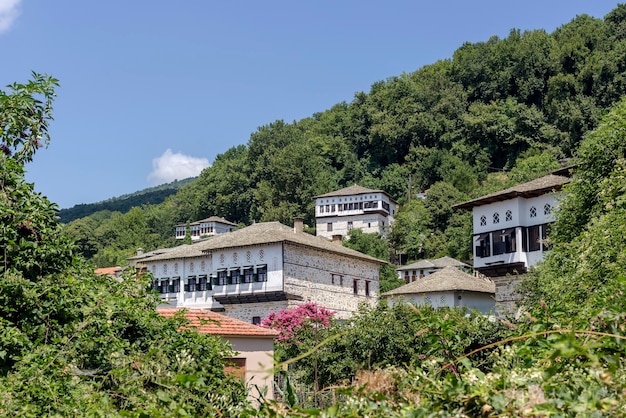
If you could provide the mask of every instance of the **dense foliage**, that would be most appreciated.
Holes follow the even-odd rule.
[[[392,254],[401,254],[407,261],[448,255],[466,260],[472,252],[468,232],[471,227],[469,215],[451,212],[451,204],[545,174],[558,165],[558,159],[571,157],[586,133],[594,129],[603,115],[626,92],[626,70],[625,5],[619,5],[602,20],[582,15],[552,32],[512,30],[508,37],[461,45],[451,58],[373,84],[369,92],[358,92],[350,103],[344,102],[291,124],[278,119],[252,133],[246,145],[238,145],[217,156],[212,166],[204,170],[198,179],[158,206],[142,207],[144,225],[140,231],[114,231],[105,224],[124,220],[92,215],[95,220],[75,220],[81,225],[69,228],[70,234],[85,245],[86,256],[95,258],[100,266],[121,264],[140,247],[148,250],[168,244],[175,225],[217,215],[234,222],[248,224],[254,221],[280,221],[289,225],[296,216],[304,216],[306,225],[314,225],[313,196],[356,183],[389,192],[402,206],[391,240]],[[415,198],[416,193],[429,191],[422,203]]]
[[[246,408],[244,384],[224,374],[223,357],[232,355],[230,346],[222,339],[179,329],[184,323],[183,318],[164,319],[156,311],[159,297],[148,290],[149,277],[129,270],[122,280],[95,276],[93,266],[77,255],[76,248],[64,234],[55,217],[57,206],[33,190],[33,185],[24,181],[24,164],[32,160],[37,149],[47,141],[46,132],[51,116],[51,107],[57,82],[54,78],[33,74],[33,79],[25,84],[12,84],[7,92],[0,92],[1,128],[0,135],[0,416],[14,417],[69,416],[197,416],[213,415],[242,416]]]

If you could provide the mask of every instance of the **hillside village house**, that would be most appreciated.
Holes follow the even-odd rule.
[[[347,248],[338,243],[303,232],[302,219],[297,219],[293,229],[277,222],[259,223],[228,233],[152,255],[134,257],[133,263],[146,268],[154,277],[154,287],[161,295],[163,307],[182,308],[202,308],[223,312],[227,315],[247,322],[258,323],[271,312],[309,302],[314,302],[336,312],[336,317],[340,319],[348,318],[362,302],[373,306],[377,303],[379,288],[379,268],[386,262]]]
[[[192,242],[206,237],[207,237],[229,232],[233,231],[237,225],[223,218],[215,216],[210,217],[190,224],[181,224],[175,226],[175,235],[176,239],[185,239],[187,232],[187,228],[189,227]]]
[[[462,203],[453,207],[473,211],[473,243],[474,269],[487,276],[493,277],[497,287],[496,296],[496,303],[507,310],[513,309],[517,298],[513,291],[518,280],[505,276],[525,273],[529,267],[533,266],[543,259],[548,247],[544,241],[549,233],[550,224],[554,221],[553,209],[557,206],[560,189],[571,180],[567,177],[555,173],[546,176]]]
[[[360,229],[366,233],[378,233],[386,237],[396,212],[397,203],[389,194],[381,190],[375,190],[356,185],[313,197],[315,201],[316,235],[330,239],[347,236],[350,230],[354,228]]]
[[[278,332],[273,330],[261,327],[205,309],[185,309],[184,314],[189,323],[187,327],[196,329],[200,333],[219,336],[227,340],[235,352],[235,356],[226,360],[226,371],[241,377],[250,390],[248,397],[252,402],[259,398],[259,391],[263,392],[266,387],[265,399],[273,399],[274,392],[273,385],[274,341],[278,336]],[[162,308],[157,311],[162,316],[171,317],[177,314],[180,309]]]
[[[389,306],[399,303],[409,303],[419,306],[431,306],[435,308],[445,307],[450,308],[458,308],[465,307],[469,309],[475,309],[484,314],[493,312],[495,305],[495,282],[484,276],[474,276],[465,272],[461,268],[449,265],[433,272],[422,278],[382,294],[382,298],[386,299]]]
[[[446,256],[433,260],[422,260],[403,266],[397,268],[396,270],[399,279],[404,280],[407,284],[423,278],[439,270],[449,266],[454,267],[470,272],[472,271],[472,267],[469,265],[453,258]]]

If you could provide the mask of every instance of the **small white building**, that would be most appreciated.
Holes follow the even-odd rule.
[[[458,268],[467,272],[471,272],[473,268],[469,265],[453,258],[446,256],[433,260],[422,260],[403,266],[397,268],[396,270],[399,279],[404,280],[407,284],[423,278],[434,272],[449,266]]]
[[[390,226],[393,222],[397,207],[397,203],[386,191],[369,189],[358,185],[355,185],[321,195],[315,196],[316,235],[330,239],[340,236],[345,237],[352,228],[360,229],[365,233],[378,233],[384,236],[388,234]]]
[[[222,337],[230,343],[234,352],[234,357],[225,359],[225,371],[241,378],[249,389],[248,399],[255,403],[263,391],[266,399],[273,399],[274,391],[273,387],[274,365],[274,341],[278,336],[279,332],[258,326],[208,310],[198,309],[184,309],[183,312],[185,317],[189,322],[186,328],[194,328],[199,333]],[[165,308],[156,310],[159,314],[165,317],[172,317],[178,314],[180,309]]]
[[[455,267],[447,266],[434,272],[421,279],[392,290],[381,295],[390,306],[397,303],[409,303],[419,306],[431,306],[435,308],[452,308],[456,307],[461,308],[475,309],[484,314],[492,313],[495,306],[495,283],[485,276],[477,277],[473,276]]]
[[[559,193],[563,185],[569,182],[570,178],[559,175],[551,174],[541,178],[453,206],[457,208],[471,210],[473,214],[474,269],[490,277],[519,273],[525,273],[527,269],[543,259],[548,248],[545,242],[551,223],[555,221],[553,211],[557,205]]]
[[[192,242],[199,239],[233,231],[237,226],[237,225],[223,218],[212,216],[211,217],[188,224],[180,224],[175,226],[175,233],[176,239],[185,239],[187,232],[187,228],[189,227]]]
[[[146,257],[133,260],[136,264],[147,269],[154,277],[154,289],[160,293],[163,301],[162,307],[183,308],[204,308],[223,312],[227,315],[249,322],[258,323],[271,312],[311,301],[336,312],[336,318],[347,319],[363,302],[373,306],[377,303],[379,288],[379,270],[386,262],[342,246],[341,242],[335,242],[303,232],[302,220],[297,220],[292,228],[276,222],[259,223],[225,234]]]

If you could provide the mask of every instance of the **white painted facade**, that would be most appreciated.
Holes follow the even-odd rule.
[[[367,189],[359,186],[354,186],[315,197],[316,235],[331,239],[335,236],[346,237],[351,229],[360,229],[365,233],[378,233],[384,236],[388,234],[397,209],[397,203],[390,195],[383,191]]]
[[[308,302],[313,302],[337,312],[336,317],[344,320],[356,311],[361,302],[374,306],[378,301],[380,261],[364,255],[360,258],[296,243],[282,241],[244,246],[226,247],[205,252],[193,251],[194,247],[203,243],[193,244],[178,252],[173,251],[140,261],[154,277],[154,289],[160,293],[163,304],[159,307],[180,308],[205,308],[223,312],[227,315],[249,322],[257,322],[274,311]],[[299,231],[309,237],[305,239],[318,240],[331,249],[335,246],[346,252],[353,251],[342,247],[340,243],[331,243]]]
[[[437,292],[418,294],[403,295],[399,297],[387,297],[387,302],[390,307],[399,303],[410,303],[416,306],[429,306],[435,308],[460,308],[475,309],[484,314],[492,313],[495,305],[493,296],[485,293],[464,291],[458,291],[450,290]]]
[[[233,231],[237,225],[222,218],[212,217],[206,219],[194,222],[188,225],[184,224],[176,225],[175,230],[175,238],[181,240],[185,238],[187,233],[187,228],[189,227],[192,242],[208,237]]]
[[[488,195],[456,205],[457,208],[472,209],[473,219],[473,258],[475,270],[491,277],[505,276],[507,274],[523,273],[543,259],[548,248],[546,242],[550,226],[555,220],[554,211],[558,204],[561,189],[564,184],[569,182],[569,178],[558,174],[552,174]]]
[[[480,271],[483,268],[500,264],[507,264],[522,263],[525,268],[531,267],[543,259],[547,247],[543,242],[547,236],[548,225],[554,221],[553,211],[557,204],[557,196],[554,192],[540,196],[529,198],[518,197],[513,199],[493,203],[473,208],[474,241],[474,267]]]

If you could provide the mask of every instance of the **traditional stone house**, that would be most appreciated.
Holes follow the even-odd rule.
[[[559,194],[563,185],[569,182],[570,178],[560,175],[561,171],[552,174],[459,204],[453,207],[473,211],[473,240],[474,270],[492,278],[496,283],[496,301],[500,312],[510,312],[515,309],[515,305],[518,298],[514,291],[519,280],[514,277],[527,272],[528,268],[543,260],[548,247],[545,241],[549,232],[550,225],[554,220],[554,210],[558,203]]]
[[[226,371],[239,376],[243,379],[250,390],[249,399],[253,401],[259,398],[259,391],[264,392],[265,399],[273,399],[274,340],[278,337],[278,332],[252,324],[205,309],[183,309],[184,315],[189,322],[188,327],[197,329],[198,333],[220,336],[227,340],[235,353],[234,357],[226,359]],[[166,317],[171,317],[177,314],[181,309],[161,308],[158,313]]]
[[[313,197],[315,201],[316,235],[330,239],[338,236],[343,237],[347,236],[350,230],[354,228],[360,229],[366,233],[379,233],[386,237],[396,212],[397,203],[389,194],[381,190],[375,190],[356,185]]]
[[[433,260],[420,260],[414,263],[399,267],[396,270],[399,279],[404,280],[407,284],[425,277],[434,272],[449,266],[458,268],[467,272],[471,272],[473,268],[469,265],[453,258],[446,256]]]
[[[400,303],[411,303],[418,306],[428,305],[436,308],[445,307],[465,307],[469,309],[475,309],[484,314],[490,313],[494,310],[495,302],[495,282],[484,276],[474,276],[463,271],[457,267],[447,266],[432,273],[420,279],[382,294],[381,297],[386,299],[389,305]]]
[[[188,225],[186,224],[175,225],[175,233],[176,239],[184,239],[187,234],[187,228],[189,227],[192,242],[193,241],[212,236],[233,231],[237,225],[223,218],[213,216],[202,220],[194,222]]]
[[[297,220],[293,228],[274,222],[258,223],[235,231],[138,260],[154,277],[154,289],[160,292],[164,307],[211,309],[248,322],[257,323],[271,312],[310,301],[337,312],[336,317],[340,319],[349,317],[362,302],[373,306],[377,303],[379,288],[379,270],[386,262],[347,248],[338,243],[302,232],[302,220]]]

